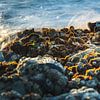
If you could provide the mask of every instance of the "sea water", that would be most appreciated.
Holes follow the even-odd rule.
[[[21,30],[28,28],[40,28],[45,27],[58,28],[67,27],[71,25],[73,25],[76,27],[85,28],[87,24],[87,22],[91,22],[100,21],[100,0],[0,0],[0,35],[4,36],[9,33],[16,32],[16,31]]]

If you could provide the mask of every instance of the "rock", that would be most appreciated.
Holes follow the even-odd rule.
[[[12,99],[16,100],[20,100],[22,95],[17,92],[13,90],[9,91],[1,93],[1,97],[0,95],[1,99],[2,100],[12,100]]]
[[[91,32],[96,32],[100,31],[100,22],[97,22],[91,23],[89,21],[88,26],[89,27]]]
[[[34,27],[33,29],[27,30],[27,29],[22,32],[18,32],[17,34],[19,38],[22,38],[29,35],[34,32]]]
[[[74,80],[70,81],[68,83],[68,88],[71,89],[79,87],[78,86],[77,82]]]
[[[20,59],[20,55],[17,54],[13,52],[9,52],[5,53],[5,59],[7,62],[12,61],[18,61]]]
[[[98,28],[98,25],[97,24],[99,24],[97,22],[92,23],[90,22],[88,23],[88,26],[91,32],[95,32],[95,28]],[[97,24],[96,23],[97,23]]]
[[[92,43],[96,45],[100,45],[100,31],[99,31],[97,32],[96,32],[92,38]]]
[[[0,51],[0,61],[5,61],[5,59],[2,51]]]
[[[86,84],[85,80],[81,80],[80,83],[81,86],[85,86]]]
[[[38,56],[38,57],[35,58],[31,58],[29,57],[29,58],[24,59],[23,58],[21,59],[17,68],[18,71],[21,72],[22,69],[22,74],[24,72],[24,70],[26,70],[27,69],[28,70],[29,67],[30,69],[33,68],[36,71],[36,70],[42,72],[44,68],[48,66],[49,68],[55,69],[61,72],[61,73],[64,73],[65,72],[65,70],[61,64],[54,60],[51,57],[43,57],[42,58]],[[46,64],[48,65],[44,67],[43,64],[45,65]],[[35,71],[34,73],[36,73]],[[40,66],[39,65],[40,64]],[[28,65],[28,66],[27,65]],[[27,67],[26,67],[27,66]],[[42,66],[42,67],[41,66]]]
[[[66,94],[62,94],[58,96],[48,97],[44,97],[43,100],[76,100],[74,96],[69,93],[64,93]]]
[[[8,97],[4,96],[0,96],[0,100],[10,100]]]
[[[95,32],[96,32],[100,31],[100,22],[96,22]]]
[[[67,80],[68,82],[67,77],[64,76],[59,72],[56,70],[50,69],[45,72],[45,73],[48,79],[52,82],[53,85],[53,89],[52,94],[56,94],[56,95],[61,93],[66,85],[67,85]]]
[[[29,81],[30,79],[31,81],[36,83],[39,84],[39,85],[43,92],[48,93],[50,93],[54,95],[60,94],[63,90],[66,85],[67,85],[67,81],[68,81],[66,76],[64,76],[65,71],[62,65],[56,61],[54,60],[50,57],[37,57],[35,58],[23,58],[20,60],[18,65],[17,68],[18,73],[24,76],[28,77]],[[34,84],[33,85],[34,87]]]
[[[17,54],[21,55],[22,56],[27,55],[28,49],[25,45],[24,47],[20,42],[15,42],[11,45],[10,49],[11,47],[11,50]]]
[[[41,100],[42,99],[40,95],[35,93],[30,93],[32,94],[27,94],[21,99],[24,100]]]
[[[70,92],[76,99],[81,100],[87,100],[85,99],[93,100],[91,99],[99,100],[100,99],[100,95],[97,91],[92,88],[83,87],[79,89],[74,89],[70,91],[72,92]]]
[[[89,63],[93,65],[94,67],[98,68],[100,65],[100,57],[96,57],[92,59],[91,59]]]
[[[96,88],[97,84],[98,84],[96,80],[89,80],[86,82],[86,86],[90,88]]]
[[[13,82],[11,87],[12,89],[12,90],[16,91],[22,95],[25,95],[26,93],[25,89],[25,85],[24,85],[23,81],[16,81],[14,82]]]

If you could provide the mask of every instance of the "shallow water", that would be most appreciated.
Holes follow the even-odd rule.
[[[77,27],[86,27],[86,23],[90,21],[96,21],[100,20],[100,0],[0,0],[0,33],[4,35],[2,36],[7,35],[3,33],[11,33],[17,31],[15,30],[19,30],[27,28],[32,28],[51,27],[58,28],[65,27],[71,25],[73,25]]]

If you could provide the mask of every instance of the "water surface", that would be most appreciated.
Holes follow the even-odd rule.
[[[51,27],[58,28],[65,27],[71,25],[73,25],[77,27],[86,27],[86,23],[90,21],[96,21],[100,20],[100,0],[0,0],[0,34],[6,35],[5,34],[5,33],[9,33],[14,32],[14,31],[23,29],[28,28],[32,28]]]

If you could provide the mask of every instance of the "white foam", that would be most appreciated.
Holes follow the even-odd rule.
[[[72,17],[68,24],[68,26],[74,25],[76,28],[87,28],[87,23],[89,22],[93,22],[100,21],[100,14],[95,12],[94,10],[89,10],[91,11],[85,11],[78,13],[74,16]]]

